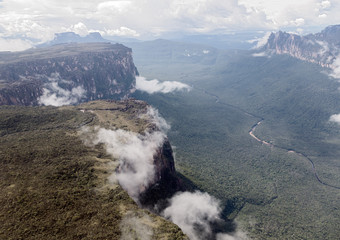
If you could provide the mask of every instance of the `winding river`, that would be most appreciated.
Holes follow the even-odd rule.
[[[306,159],[311,163],[314,175],[317,181],[321,184],[328,187],[340,190],[340,187],[324,182],[319,176],[315,165],[312,159],[306,155],[300,152],[296,151],[292,149],[288,149],[278,146],[266,141],[259,138],[255,135],[255,129],[265,120],[261,117],[257,116],[242,109],[236,106],[222,102],[220,100],[219,96],[216,95],[205,90],[194,87],[197,90],[202,92],[207,95],[212,97],[215,98],[215,102],[218,104],[225,105],[239,110],[245,114],[249,116],[251,116],[260,119],[257,123],[253,125],[249,131],[249,135],[253,138],[260,143],[268,146],[274,148],[280,149],[286,151],[287,151],[287,153],[295,154]]]

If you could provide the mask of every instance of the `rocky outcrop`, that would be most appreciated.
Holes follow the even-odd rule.
[[[280,31],[276,33],[272,33],[269,37],[267,43],[261,48],[262,52],[264,50],[270,53],[281,54],[286,54],[304,61],[306,61],[318,64],[324,67],[328,67],[332,68],[332,64],[339,54],[340,52],[340,25],[335,25],[333,26],[329,26],[319,33],[302,36],[296,34],[284,32]]]
[[[9,104],[35,105],[39,104],[39,97],[47,93],[51,96],[67,98],[72,94],[77,94],[78,98],[70,103],[99,99],[121,99],[129,97],[134,90],[135,84],[135,77],[137,70],[133,62],[131,49],[119,44],[99,43],[91,43],[75,44],[64,44],[38,49],[33,49],[17,53],[6,53],[0,54],[0,105]]]
[[[154,156],[155,178],[154,182],[143,192],[141,194],[139,200],[142,205],[152,207],[161,200],[164,200],[173,196],[176,192],[185,190],[183,185],[177,175],[175,168],[173,153],[172,148],[169,141],[166,139],[161,148],[159,148]]]

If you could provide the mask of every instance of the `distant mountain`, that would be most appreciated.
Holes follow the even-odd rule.
[[[232,49],[237,49],[248,50],[256,45],[256,41],[252,41],[253,39],[257,39],[262,37],[263,33],[255,32],[238,32],[231,34],[224,34],[208,35],[204,34],[200,35],[188,35],[173,39],[175,41],[183,42],[188,43],[193,43],[207,45],[219,49],[225,49],[223,50]]]
[[[326,28],[319,33],[302,36],[296,34],[284,32],[280,31],[276,33],[272,33],[269,37],[267,43],[259,50],[264,51],[271,53],[280,54],[287,54],[293,57],[306,61],[319,64],[324,67],[328,67],[332,68],[332,64],[340,53],[340,25],[334,25]]]
[[[61,44],[53,46],[12,53],[0,53],[0,105],[36,105],[40,104],[60,106],[98,99],[117,99],[127,98],[135,90],[135,76],[138,72],[133,62],[131,49],[120,44],[100,43],[71,43],[67,44]]]
[[[65,32],[63,33],[56,33],[54,39],[51,41],[38,45],[36,46],[39,47],[44,47],[49,46],[66,43],[82,43],[101,42],[110,42],[110,40],[107,40],[103,38],[99,32],[94,32],[87,35],[83,37],[73,32]]]
[[[133,54],[134,60],[139,67],[139,64],[152,63],[165,64],[169,62],[186,63],[196,63],[211,64],[215,63],[218,54],[218,50],[216,48],[201,44],[193,43],[186,43],[167,40],[161,39],[151,41],[126,43],[124,44],[133,49]]]

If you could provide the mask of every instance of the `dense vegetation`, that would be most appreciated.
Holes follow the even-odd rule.
[[[146,233],[153,235],[152,239],[185,239],[184,235],[177,226],[158,217],[145,210],[141,210],[120,186],[116,185],[107,186],[107,176],[115,169],[110,169],[108,162],[112,162],[112,158],[105,153],[103,146],[92,147],[86,147],[78,135],[80,128],[85,125],[101,124],[107,127],[114,126],[136,131],[144,125],[140,120],[135,121],[133,113],[145,104],[134,104],[130,102],[123,106],[103,102],[97,103],[91,102],[80,107],[84,109],[90,109],[95,112],[97,108],[101,109],[97,115],[87,112],[82,112],[76,107],[55,108],[51,107],[12,107],[4,106],[0,107],[0,223],[0,239],[120,239],[124,237],[136,238],[138,228],[137,224],[141,222],[148,227]],[[104,111],[109,106],[116,111]]]
[[[340,187],[340,168],[337,156],[339,156],[340,128],[334,123],[328,122],[330,115],[340,113],[338,83],[327,76],[319,66],[302,62],[286,56],[254,57],[249,52],[239,51],[215,51],[211,56],[203,55],[200,59],[187,57],[179,61],[183,45],[169,42],[163,42],[164,46],[154,48],[152,60],[143,55],[143,51],[147,52],[141,44],[137,48],[133,48],[135,62],[142,76],[164,80],[182,81],[194,87],[192,91],[149,95],[145,93],[137,92],[136,97],[146,100],[157,107],[172,127],[168,135],[171,142],[175,147],[177,167],[182,174],[194,182],[198,187],[211,193],[222,200],[225,205],[224,213],[230,218],[235,219],[250,237],[257,239],[336,239],[340,233],[337,224],[340,214],[339,204],[340,190],[320,184],[315,177],[310,161],[304,157],[286,150],[294,150],[307,156],[313,160],[318,174],[323,181]],[[275,144],[275,148],[260,143],[249,135],[250,128],[263,119],[262,125],[257,126],[255,133],[259,138]],[[187,52],[191,50],[189,45],[185,45]],[[191,51],[197,51],[197,46]]]

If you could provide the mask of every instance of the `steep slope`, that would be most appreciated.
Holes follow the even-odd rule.
[[[319,33],[302,36],[295,34],[283,32],[272,33],[269,37],[267,42],[261,50],[265,50],[277,54],[287,54],[296,58],[306,61],[319,64],[324,67],[331,67],[332,69],[332,64],[340,53],[340,25],[336,25],[332,26],[329,26]]]
[[[147,105],[143,102],[130,100],[121,102],[92,102],[76,107],[30,107],[8,106],[0,107],[0,188],[2,193],[0,197],[1,208],[0,213],[0,239],[134,239],[138,236],[147,239],[187,239],[177,226],[144,210],[139,209],[135,203],[121,187],[112,179],[119,161],[107,153],[107,146],[103,144],[87,145],[84,136],[85,129],[95,129],[102,128],[133,132],[155,131],[155,125],[147,118],[138,117],[145,112]],[[157,166],[156,171],[170,175],[175,179],[175,170],[173,164],[172,154],[167,141],[160,148],[154,158]],[[156,173],[151,186],[159,182],[159,177]],[[171,154],[170,158],[166,155],[161,153]]]
[[[99,99],[120,99],[128,97],[134,90],[135,82],[135,77],[137,70],[133,62],[131,49],[119,44],[99,43],[75,43],[71,44],[66,44],[14,53],[0,53],[0,105],[35,105],[39,104],[56,105],[61,105],[72,104],[84,101]]]

